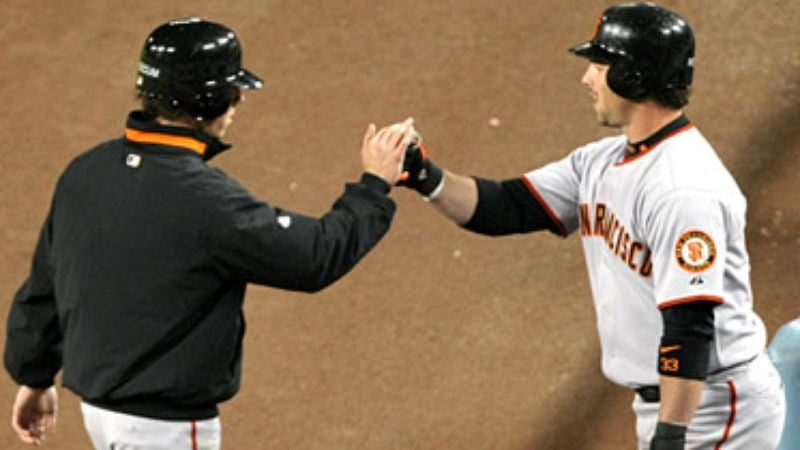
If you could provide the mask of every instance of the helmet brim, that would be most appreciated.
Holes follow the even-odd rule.
[[[569,49],[570,52],[580,57],[586,58],[592,61],[606,62],[610,62],[616,55],[602,47],[597,45],[592,41],[588,41],[574,46]]]
[[[255,90],[259,89],[263,87],[263,80],[259,77],[246,69],[242,68],[236,76],[231,82],[231,83],[240,88],[245,89],[251,90]]]

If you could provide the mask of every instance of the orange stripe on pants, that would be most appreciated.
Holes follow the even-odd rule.
[[[736,415],[736,404],[737,396],[736,385],[732,380],[727,382],[729,389],[731,397],[730,398],[730,412],[728,420],[722,437],[720,441],[715,445],[715,450],[720,450],[725,442],[729,439],[730,435]]]

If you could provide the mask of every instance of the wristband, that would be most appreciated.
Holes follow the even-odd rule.
[[[414,183],[409,185],[416,190],[424,197],[426,197],[432,200],[441,193],[441,189],[443,185],[444,174],[441,168],[427,159],[421,170],[417,175],[417,179]]]
[[[650,450],[684,450],[686,438],[687,426],[663,422],[658,422],[654,435],[651,441]]]
[[[439,183],[427,196],[423,196],[423,200],[427,202],[431,202],[438,198],[441,194],[444,188],[445,181],[445,177],[442,173]]]

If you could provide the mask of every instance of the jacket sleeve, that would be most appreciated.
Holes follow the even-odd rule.
[[[5,366],[10,375],[17,383],[35,388],[46,388],[54,385],[54,378],[62,366],[61,335],[54,293],[53,274],[50,256],[52,229],[52,218],[49,214],[37,243],[29,276],[16,293],[8,316],[4,358]]]
[[[389,187],[384,181],[366,173],[358,183],[347,183],[344,192],[335,202],[330,210],[319,219],[269,205],[254,198],[240,187],[230,188],[225,200],[225,206],[215,214],[212,224],[210,248],[213,256],[224,271],[244,281],[286,289],[310,292],[318,291],[328,286],[345,274],[371,249],[375,246],[388,230],[395,211],[395,204],[387,195]]]

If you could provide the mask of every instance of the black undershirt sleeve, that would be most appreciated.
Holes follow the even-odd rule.
[[[716,303],[709,301],[698,301],[690,303],[677,305],[662,310],[664,329],[658,353],[659,363],[659,374],[686,379],[703,380],[707,377],[711,350],[714,337],[714,309]]]
[[[461,226],[466,229],[481,234],[493,236],[498,236],[519,233],[524,233],[546,229],[560,236],[560,231],[558,227],[549,216],[544,208],[531,193],[520,178],[497,181],[474,177],[478,188],[478,202],[475,212],[468,222]]]
[[[712,340],[714,336],[714,312],[713,310],[717,303],[710,301],[694,301],[696,302],[686,303],[670,307],[662,310],[662,315],[664,327],[664,336],[675,338],[684,338],[700,340]]]

